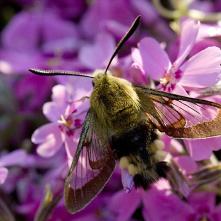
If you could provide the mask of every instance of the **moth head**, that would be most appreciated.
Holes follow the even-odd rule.
[[[91,107],[97,114],[99,118],[107,119],[111,118],[115,115],[120,111],[128,107],[133,108],[139,109],[140,105],[139,98],[130,82],[124,79],[113,76],[109,71],[106,75],[101,70],[94,72],[93,85],[93,91],[90,98]]]

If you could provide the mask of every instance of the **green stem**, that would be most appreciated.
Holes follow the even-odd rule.
[[[184,4],[179,7],[178,6],[177,4],[173,4],[175,3],[171,0],[172,5],[175,7],[174,10],[170,10],[166,8],[162,5],[160,0],[152,0],[153,4],[160,15],[166,18],[176,20],[183,16],[186,16],[192,19],[197,20],[204,22],[216,22],[221,21],[221,13],[217,12],[218,13],[205,13],[205,12],[193,9],[188,9],[188,5],[185,6]]]
[[[158,12],[159,12],[160,15],[166,18],[170,19],[174,19],[176,20],[180,18],[181,17],[181,13],[180,10],[172,10],[174,11],[166,9],[161,3],[160,0],[152,0],[153,4]]]
[[[193,19],[198,20],[204,22],[216,22],[221,21],[221,13],[207,13],[197,10],[191,9],[187,12],[187,16]]]
[[[47,221],[48,217],[52,214],[51,213],[56,206],[59,202],[61,199],[63,194],[61,193],[57,194],[59,195],[54,196],[49,187],[46,187],[46,191],[45,196],[42,203],[38,209],[38,210],[35,216],[34,221]]]

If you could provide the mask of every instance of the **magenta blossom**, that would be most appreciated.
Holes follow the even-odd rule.
[[[144,220],[159,221],[163,220],[168,221],[174,220],[185,221],[193,221],[206,219],[210,220],[219,221],[221,217],[221,206],[215,204],[215,195],[212,193],[208,193],[204,192],[194,193],[190,196],[188,198],[186,202],[182,200],[177,196],[171,192],[170,187],[165,180],[161,180],[154,185],[146,192],[141,190],[135,190],[129,193],[121,192],[116,193],[112,198],[109,205],[110,210],[115,214],[116,218],[115,220],[124,221],[130,220],[137,209],[141,208],[141,210]]]
[[[144,212],[144,217],[146,217],[146,220],[157,221],[163,220],[170,221],[172,216],[174,220],[186,221],[187,220],[191,221],[202,220],[208,220],[219,221],[221,218],[221,205],[216,205],[215,200],[215,195],[212,193],[203,192],[193,193],[187,200],[187,202],[182,201],[181,199],[174,195],[169,191],[163,190],[159,190],[153,187],[146,196],[144,204],[145,205]]]
[[[171,193],[169,183],[164,180],[160,180],[153,186],[152,186],[150,190],[146,191],[140,190],[142,189],[134,190],[130,193],[126,193],[122,191],[115,194],[112,198],[109,205],[110,209],[116,217],[115,221],[126,221],[130,220],[137,209],[141,208],[142,214],[145,220],[157,221],[164,220],[166,217],[171,218],[170,213],[174,213],[172,217],[174,217],[174,220],[186,220],[186,214],[189,210],[187,206],[175,195]],[[158,220],[151,214],[154,214],[159,215]],[[168,206],[168,211],[162,207],[167,204]],[[168,213],[167,217],[163,215],[164,212]],[[173,202],[176,206],[175,208],[171,202]],[[157,209],[160,210],[156,214]],[[167,201],[172,201],[168,204]],[[174,212],[179,210],[181,212]],[[169,207],[170,203],[171,203],[171,207]]]

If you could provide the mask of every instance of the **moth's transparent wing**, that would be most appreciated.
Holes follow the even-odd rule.
[[[105,138],[99,137],[94,128],[93,121],[93,115],[92,111],[89,111],[85,119],[76,152],[67,176],[65,180],[64,193],[65,205],[69,212],[74,213],[82,209],[95,198],[95,197],[103,188],[111,176],[115,167],[115,161],[112,153],[109,144]]]
[[[143,87],[134,86],[135,89],[140,99],[141,104],[144,112],[148,120],[156,126],[160,131],[164,132],[170,136],[178,138],[203,138],[217,136],[221,135],[221,105],[214,102],[177,95],[159,91]]]

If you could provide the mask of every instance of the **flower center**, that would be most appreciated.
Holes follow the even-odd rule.
[[[165,72],[164,77],[160,79],[160,88],[164,90],[165,91],[171,92],[175,88],[176,84],[180,79],[182,76],[182,72],[179,70],[175,70],[175,68],[171,68],[169,71]]]
[[[61,114],[61,118],[62,119],[58,120],[58,122],[68,128],[71,128],[73,122],[71,117],[68,117],[67,119],[62,115]]]
[[[163,78],[160,79],[160,83],[164,85],[166,85],[170,83],[172,79],[172,77],[170,73],[166,73]]]
[[[73,119],[71,115],[66,118],[62,115],[61,116],[60,120],[58,120],[59,125],[59,129],[66,134],[66,135],[71,136],[74,134],[74,130],[82,126],[80,125],[82,124],[80,119]]]

